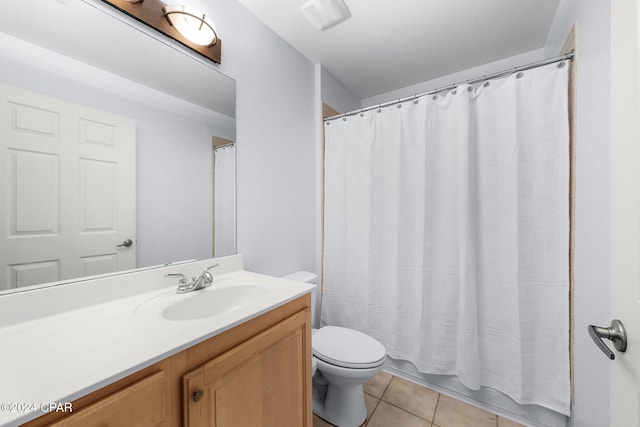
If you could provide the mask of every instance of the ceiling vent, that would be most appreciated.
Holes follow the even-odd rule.
[[[305,17],[315,28],[322,31],[332,27],[348,19],[351,15],[347,6],[343,0],[310,0],[299,8]]]

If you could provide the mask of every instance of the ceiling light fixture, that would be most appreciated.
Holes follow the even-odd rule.
[[[300,10],[307,20],[316,28],[322,31],[332,27],[348,19],[351,15],[349,9],[343,0],[310,0],[301,6]]]
[[[165,4],[160,0],[101,0],[105,3],[177,42],[186,48],[216,63],[221,63],[222,40],[218,36],[217,31],[207,16],[203,13],[195,12],[189,7]]]
[[[194,11],[184,6],[170,6],[168,5],[162,8],[164,15],[172,26],[187,39],[196,44],[202,46],[214,46],[217,42],[217,36],[216,31],[213,25],[204,13]]]

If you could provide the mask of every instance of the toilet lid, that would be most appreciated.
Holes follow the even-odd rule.
[[[350,368],[368,368],[380,366],[383,363],[386,356],[386,350],[382,344],[373,338],[363,333],[351,329],[334,326],[327,326],[318,330],[313,336],[312,343],[313,355],[325,362],[338,366]]]

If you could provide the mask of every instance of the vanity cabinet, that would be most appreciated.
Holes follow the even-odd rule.
[[[50,427],[73,427],[96,426],[123,426],[127,425],[145,427],[164,425],[168,418],[166,405],[167,393],[164,382],[166,372],[161,370],[115,392],[58,421],[52,423]]]
[[[170,402],[172,385],[171,380],[171,366],[170,359],[165,359],[83,397],[72,402],[73,412],[51,412],[24,424],[29,427],[49,426],[54,427],[101,427],[134,426],[138,427],[173,426]]]
[[[305,426],[305,392],[304,385],[308,367],[304,358],[304,348],[306,319],[303,313],[298,313],[223,354],[215,358],[183,376],[183,405],[186,425],[191,426],[260,427]]]
[[[86,427],[155,426],[172,427],[181,426],[270,427],[312,427],[311,386],[311,341],[310,295],[306,294],[284,305],[243,323],[113,383],[73,402],[73,413],[49,413],[31,421],[25,426]]]

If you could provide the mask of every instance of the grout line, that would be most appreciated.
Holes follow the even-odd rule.
[[[385,401],[384,403],[410,415],[411,416],[427,422],[431,424],[436,427],[438,427],[433,424],[433,422],[421,417],[420,416],[409,411],[403,408],[393,404]]]
[[[391,382],[395,376],[391,373],[391,378],[387,384],[382,392],[380,397],[377,397],[370,394],[369,395],[377,399],[377,400],[376,404],[371,413],[371,415],[365,422],[362,427],[366,427],[368,425],[379,405],[382,400],[382,398],[387,390]]]
[[[376,399],[377,401],[371,412],[371,414],[364,422],[361,427],[367,427],[372,419],[380,404],[383,400],[382,398],[390,386],[390,385],[394,378],[398,378],[395,375],[391,374],[391,379],[384,388],[379,398],[369,393],[365,392],[365,394]],[[398,406],[384,400],[385,403],[406,413],[420,419],[430,423],[432,427],[439,427],[435,422],[437,412],[442,394],[438,392],[438,396],[434,410],[433,417],[431,421]],[[491,414],[495,416],[496,427],[499,427],[498,415],[493,413]],[[423,388],[430,389],[428,388],[416,383],[418,385]],[[333,424],[329,424],[333,426]]]
[[[389,382],[387,384],[382,392],[380,398],[379,398],[381,401],[383,397],[390,385],[394,378],[396,378],[395,375],[391,374],[391,378]]]
[[[364,425],[363,423],[363,427],[366,427],[369,423],[379,405],[381,400],[381,398],[377,398],[377,397],[365,392],[365,394],[370,396],[376,399],[376,403],[374,407],[371,412],[371,415],[366,419]]]
[[[392,375],[390,380],[387,384],[384,390],[383,391],[382,395],[380,399],[382,399],[382,398],[390,386],[391,382],[397,377],[393,375]]]
[[[435,414],[440,397],[440,393],[438,393],[438,398],[436,403],[436,407],[433,414],[433,419],[431,420],[426,419],[414,413],[387,401],[383,401],[387,404],[421,420],[431,423],[432,427],[437,427],[433,422],[435,419]],[[399,378],[394,375],[393,374],[391,379],[385,388],[382,394],[383,397],[386,392],[394,378]],[[375,410],[378,406],[381,400],[382,402],[382,396],[378,401]],[[428,389],[420,384],[415,384],[422,388]],[[372,414],[373,417],[373,411]]]
[[[435,424],[436,415],[440,401],[441,395],[439,392],[438,395],[436,403],[434,410],[432,421],[432,425],[436,425]]]
[[[431,423],[433,423],[434,422],[430,420],[422,417],[421,416],[410,411],[406,409],[392,403],[385,401],[383,402],[395,408],[396,408],[401,410],[415,417],[428,422]],[[434,412],[434,419],[435,417],[435,410]]]

